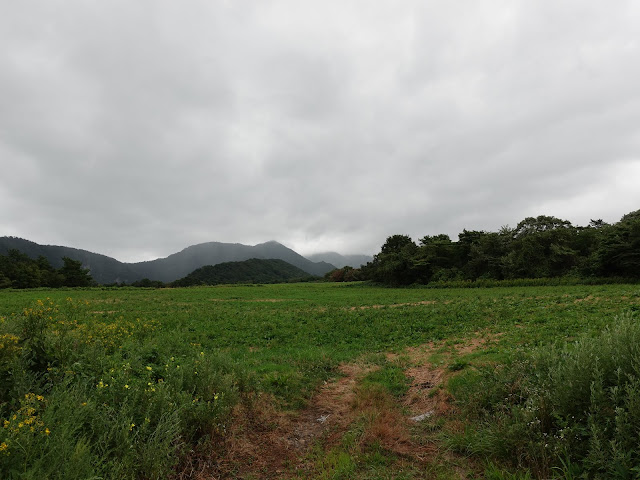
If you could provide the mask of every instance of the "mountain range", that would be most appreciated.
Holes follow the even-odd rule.
[[[335,266],[337,268],[342,268],[346,266],[350,266],[354,268],[358,268],[373,260],[373,257],[368,255],[355,254],[349,255],[342,255],[336,252],[326,252],[309,255],[305,257],[314,262],[325,262]]]
[[[325,261],[313,262],[294,251],[275,241],[271,241],[252,246],[217,242],[211,242],[190,246],[167,257],[145,262],[125,263],[110,257],[85,250],[62,246],[44,245],[16,237],[0,237],[0,255],[5,255],[11,249],[16,249],[35,259],[42,254],[54,268],[60,268],[63,264],[62,257],[67,257],[81,262],[84,268],[88,268],[94,280],[101,284],[130,283],[147,278],[164,282],[170,282],[184,277],[198,268],[208,265],[214,265],[225,262],[249,260],[253,258],[262,259],[280,259],[312,275],[321,276],[337,267]]]

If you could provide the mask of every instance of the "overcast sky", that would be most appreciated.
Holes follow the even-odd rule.
[[[140,261],[168,255],[196,243],[215,241],[253,244],[275,239],[303,254],[332,250],[342,253],[377,253],[387,236],[400,233],[414,238],[446,232],[455,240],[463,228],[494,231],[507,224],[514,226],[526,216],[553,215],[583,226],[593,217],[612,222],[640,207],[640,1],[491,0],[181,1],[0,0],[0,235],[20,236],[39,243],[67,245],[109,255],[123,261]]]

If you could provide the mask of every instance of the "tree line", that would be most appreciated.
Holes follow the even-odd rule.
[[[85,287],[95,284],[88,269],[84,269],[81,262],[67,257],[63,257],[63,266],[58,269],[53,268],[47,258],[41,255],[34,259],[15,249],[10,249],[6,255],[0,255],[0,288],[26,288],[47,287],[51,288],[66,287]]]
[[[624,215],[618,223],[609,224],[601,220],[593,220],[586,226],[573,226],[570,221],[551,216],[526,217],[514,229],[506,226],[496,232],[463,230],[455,242],[446,234],[422,237],[417,244],[407,235],[393,235],[388,238],[372,261],[357,271],[342,272],[334,271],[327,276],[329,280],[340,281],[347,277],[368,280],[389,285],[427,284],[433,282],[551,278],[563,277],[640,279],[640,210]]]
[[[570,221],[551,216],[526,217],[514,228],[506,226],[495,232],[464,229],[455,242],[446,234],[426,236],[414,242],[410,236],[399,234],[389,236],[373,260],[360,268],[345,267],[325,274],[325,279],[331,281],[366,280],[394,286],[438,282],[555,278],[566,277],[640,280],[640,209],[623,216],[617,223],[609,224],[601,220],[591,220],[587,226],[573,226]],[[0,256],[0,288],[71,287],[91,286],[95,284],[88,270],[83,268],[81,262],[64,256],[62,268],[55,269],[42,254],[34,259],[14,249]],[[130,285],[144,287],[162,287],[164,282],[143,279]]]
[[[276,259],[251,259],[239,262],[226,262],[212,266],[207,266],[197,269],[186,277],[169,283],[146,278],[129,283],[120,282],[104,285],[110,287],[136,287],[151,288],[180,287],[196,285],[211,285],[223,283],[271,283],[312,281],[318,278],[282,260]],[[0,255],[0,288],[14,288],[18,289],[44,287],[50,288],[67,287],[83,287],[99,285],[92,278],[88,269],[82,268],[82,262],[63,256],[63,266],[58,269],[53,268],[48,259],[41,255],[34,259],[16,249],[10,249],[6,255]]]

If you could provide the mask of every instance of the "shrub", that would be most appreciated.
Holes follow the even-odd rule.
[[[459,448],[500,458],[517,466],[529,468],[539,477],[549,477],[553,471],[583,475],[588,478],[635,478],[640,472],[640,327],[631,314],[619,316],[612,326],[596,337],[583,337],[571,345],[544,347],[530,354],[519,354],[512,363],[501,368],[485,367],[477,373],[458,378],[451,384],[452,390],[467,413],[476,419],[480,426],[477,433],[469,433],[453,440]]]

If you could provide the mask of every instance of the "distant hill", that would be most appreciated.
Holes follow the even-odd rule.
[[[167,282],[171,282],[183,277],[200,267],[232,261],[241,261],[253,258],[266,259],[280,259],[299,268],[309,274],[320,276],[336,267],[325,262],[313,262],[277,242],[272,241],[252,246],[215,242],[205,243],[188,247],[183,250],[168,257],[145,262],[125,263],[106,256],[84,250],[61,246],[42,245],[16,237],[0,237],[0,254],[5,255],[9,249],[16,249],[35,259],[41,254],[56,268],[62,267],[62,257],[66,256],[75,260],[81,261],[84,268],[88,268],[94,280],[100,284],[123,283],[131,283],[145,278]]]
[[[142,279],[135,270],[131,268],[131,264],[124,263],[107,256],[79,249],[63,246],[41,245],[31,241],[15,237],[0,237],[0,255],[6,255],[10,249],[16,249],[34,259],[41,255],[47,259],[52,266],[57,269],[63,266],[63,257],[68,257],[81,262],[84,268],[88,268],[93,279],[100,284],[116,283],[116,281],[129,283],[136,280]]]
[[[197,269],[185,277],[175,281],[172,285],[182,287],[187,286],[244,283],[279,283],[297,279],[312,278],[308,273],[280,259],[253,259],[235,262],[227,262],[202,267]]]
[[[334,252],[326,252],[309,255],[306,257],[313,262],[325,262],[333,265],[338,268],[341,268],[345,266],[350,266],[358,269],[360,266],[372,261],[374,257],[366,255],[344,255]]]
[[[280,259],[295,266],[312,275],[321,276],[333,269],[333,265],[322,262],[315,263],[298,254],[294,251],[274,241],[272,241],[252,246],[214,242],[204,243],[188,247],[180,252],[173,254],[168,257],[147,262],[129,264],[144,276],[140,277],[169,282],[185,276],[194,270],[206,265],[215,265],[223,262],[248,260],[252,258],[263,259]]]

